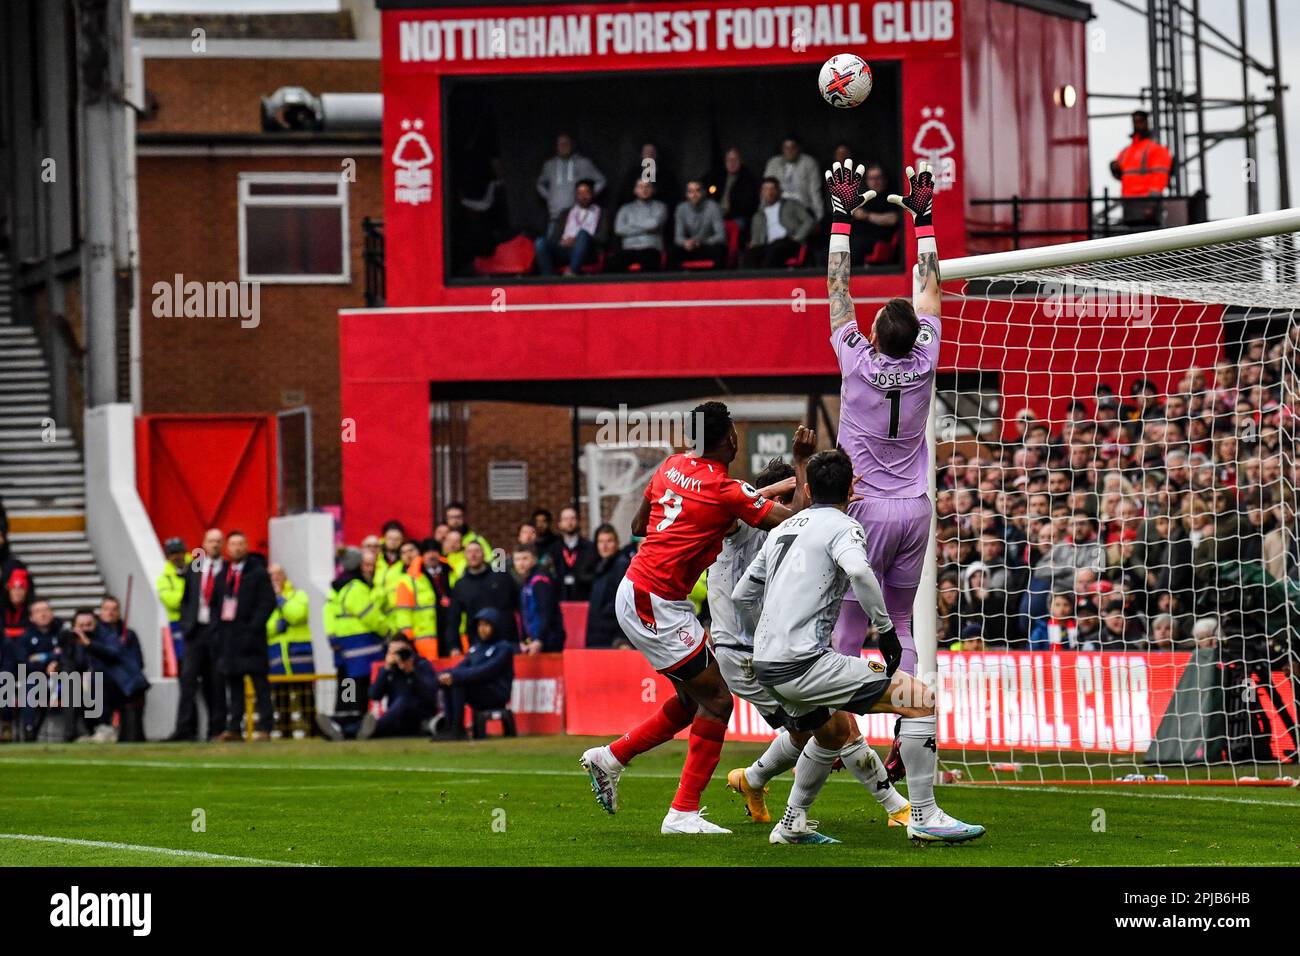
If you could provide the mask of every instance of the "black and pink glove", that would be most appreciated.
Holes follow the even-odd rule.
[[[874,190],[864,190],[865,167],[859,163],[855,169],[851,159],[846,159],[843,163],[835,162],[831,170],[825,173],[826,183],[830,193],[832,210],[832,235],[849,235],[851,230],[852,213],[877,195]]]
[[[893,193],[887,197],[888,201],[905,209],[913,215],[917,238],[932,238],[934,234],[932,218],[935,180],[930,163],[922,161],[918,172],[909,166],[906,170],[906,175],[909,182],[909,194],[905,197]]]

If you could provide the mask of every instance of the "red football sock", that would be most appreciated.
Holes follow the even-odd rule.
[[[719,762],[727,725],[702,716],[694,719],[688,741],[688,751],[676,795],[671,805],[673,809],[683,811],[698,811],[702,792],[709,782]]]
[[[669,699],[657,712],[610,745],[610,750],[618,761],[625,765],[634,757],[664,743],[691,724],[692,715],[675,695]]]

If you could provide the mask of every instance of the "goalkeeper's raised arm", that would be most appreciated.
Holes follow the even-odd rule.
[[[843,163],[835,162],[831,170],[824,173],[831,200],[832,224],[829,249],[827,287],[829,299],[831,331],[835,331],[845,325],[855,321],[855,312],[849,289],[850,268],[851,264],[850,237],[853,212],[876,196],[875,191],[864,188],[865,168],[860,164],[854,167],[852,160],[846,158]]]
[[[907,166],[906,173],[909,184],[908,196],[888,195],[887,200],[909,212],[913,217],[917,247],[917,259],[914,271],[913,304],[917,314],[939,316],[942,298],[937,249],[933,224],[934,177],[930,164],[922,161],[917,171]]]

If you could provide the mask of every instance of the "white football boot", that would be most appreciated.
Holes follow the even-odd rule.
[[[616,814],[618,807],[618,781],[625,768],[613,755],[608,745],[587,749],[580,759],[580,764],[588,774],[592,791],[601,807],[609,814]]]
[[[965,823],[952,817],[945,812],[935,807],[924,821],[918,823],[914,820],[907,825],[907,835],[914,840],[924,842],[933,842],[956,843],[971,841],[984,835],[986,831],[982,825]]]
[[[670,809],[661,826],[661,834],[667,835],[676,834],[696,834],[713,835],[732,834],[731,830],[719,826],[705,819],[704,814],[708,808],[702,808],[698,811],[682,811],[674,809]]]
[[[819,821],[807,820],[807,810],[787,806],[782,818],[770,833],[769,842],[775,844],[801,845],[806,844],[837,844],[842,842],[818,831]]]

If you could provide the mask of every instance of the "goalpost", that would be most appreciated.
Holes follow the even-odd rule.
[[[1295,443],[1300,397],[1300,209],[1218,222],[943,262],[945,367],[961,370],[936,396],[930,448],[937,461],[935,534],[913,617],[921,672],[939,691],[939,740],[949,780],[1016,782],[1147,780],[1281,784],[1300,773],[1287,761],[1300,743],[1300,480]]]

